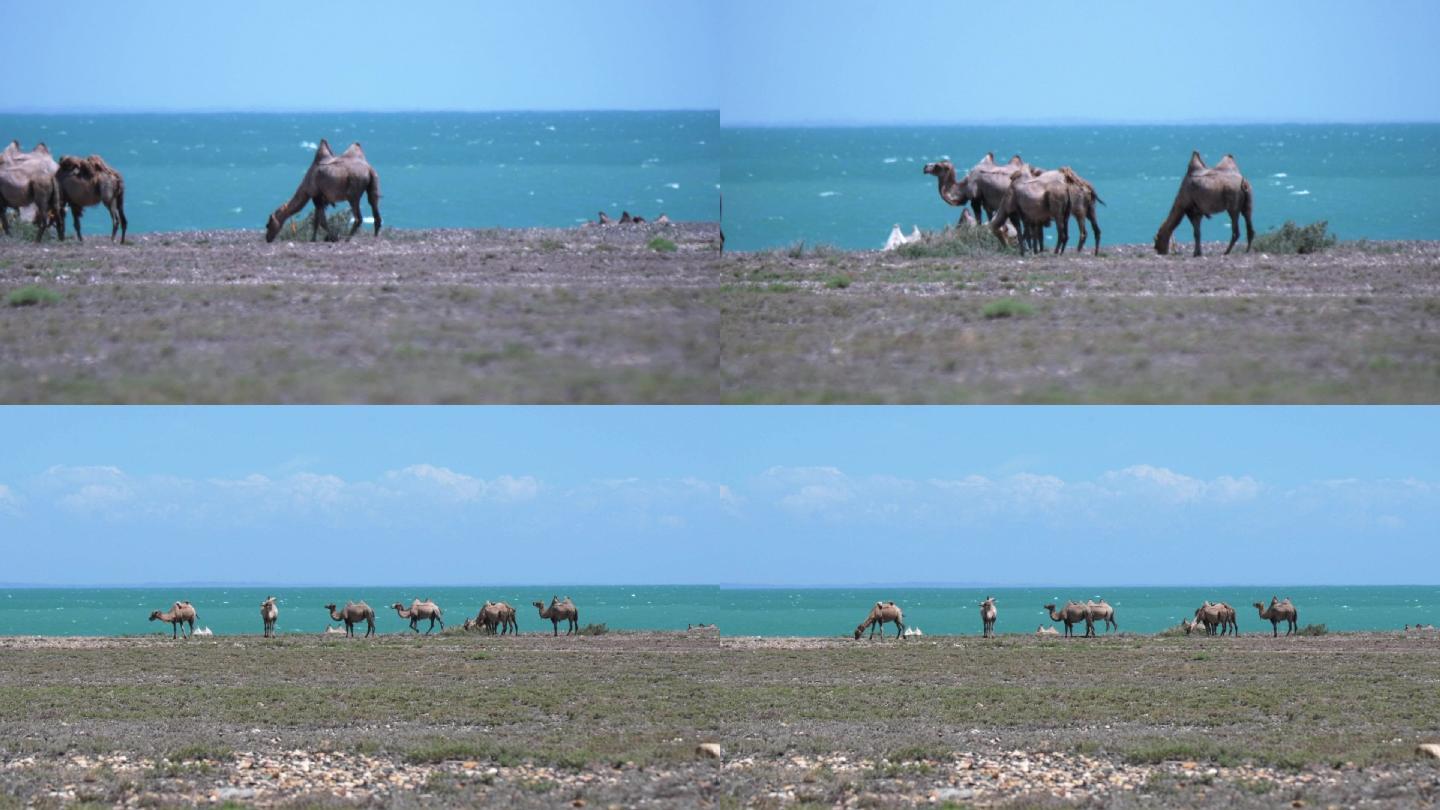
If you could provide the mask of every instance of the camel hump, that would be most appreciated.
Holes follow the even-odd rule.
[[[1197,149],[1196,151],[1192,151],[1192,155],[1189,162],[1189,171],[1192,172],[1203,170],[1207,167]]]
[[[1219,162],[1215,168],[1222,170],[1226,170],[1239,171],[1237,162],[1232,154],[1226,154]]]
[[[315,156],[315,161],[333,157],[333,152],[327,140],[322,138],[317,146]]]
[[[1023,161],[1019,153],[1012,156],[1008,164],[1014,166],[1019,166],[1023,165]]]
[[[32,150],[32,154],[41,154],[49,156],[51,153],[47,145],[43,142],[37,144],[35,148]]]
[[[994,165],[995,162],[993,150],[985,154],[983,158],[979,161],[981,165]]]
[[[342,153],[342,157],[365,157],[360,143],[358,141],[353,143]]]

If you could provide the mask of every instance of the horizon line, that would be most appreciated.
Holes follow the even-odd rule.
[[[1060,127],[1155,126],[1363,126],[1390,125],[1440,125],[1440,117],[1427,119],[1348,120],[1341,119],[1119,119],[1056,118],[984,119],[904,119],[884,121],[837,119],[780,120],[774,121],[726,120],[722,117],[720,129],[837,129],[860,128],[938,128],[1006,126],[1029,127],[1056,126]]]
[[[126,108],[116,107],[32,107],[0,108],[0,114],[23,115],[106,115],[129,114],[141,115],[174,114],[218,115],[227,114],[410,114],[507,114],[524,113],[545,114],[568,113],[617,113],[672,112],[720,113],[719,108],[693,107],[663,107],[627,108],[620,107],[528,108],[463,108],[459,109],[415,108],[374,109],[360,108],[313,108],[151,107]]]
[[[1077,583],[955,583],[907,582],[795,584],[791,583],[688,583],[681,582],[643,583],[638,582],[604,583],[569,582],[565,583],[526,582],[506,583],[499,582],[446,584],[434,583],[281,583],[179,581],[175,582],[103,583],[30,583],[0,582],[0,589],[121,589],[184,588],[239,588],[252,589],[275,588],[514,588],[551,586],[597,588],[656,587],[711,588],[719,590],[797,590],[893,588],[959,590],[1069,588],[1078,589],[1137,588],[1251,588],[1440,587],[1440,583],[1279,583],[1213,582],[1189,584],[1159,583],[1122,584],[1118,583],[1089,584]]]

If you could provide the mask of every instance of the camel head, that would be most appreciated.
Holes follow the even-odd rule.
[[[939,161],[925,164],[922,171],[925,174],[941,177],[947,174],[954,176],[955,171],[953,164],[948,161]]]
[[[162,620],[162,612],[157,610],[152,612],[149,617],[149,621]]]
[[[1171,241],[1163,227],[1155,234],[1154,248],[1157,254],[1163,256],[1169,253]]]
[[[281,229],[282,223],[279,215],[284,206],[271,214],[267,221],[265,232],[265,241],[269,243],[273,242]]]
[[[856,641],[860,639],[867,625],[868,624],[863,623],[857,627],[853,633],[853,637]]]

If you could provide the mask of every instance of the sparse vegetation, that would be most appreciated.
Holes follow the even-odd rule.
[[[825,286],[829,289],[843,289],[847,288],[852,284],[852,280],[850,276],[843,274],[839,274],[828,277],[825,281]]]
[[[994,319],[1024,317],[1033,314],[1033,307],[1022,301],[1007,298],[991,302],[985,305],[981,312],[986,319]]]
[[[308,241],[311,237],[311,230],[315,222],[315,212],[312,206],[304,219],[297,223],[292,219],[281,232],[281,237],[290,241]],[[331,209],[326,216],[326,221],[339,239],[343,240],[353,224],[353,217],[349,207]],[[322,224],[316,236],[317,241],[326,239],[325,229]]]
[[[1278,254],[1304,254],[1317,253],[1333,247],[1337,242],[1337,237],[1327,232],[1328,223],[1323,220],[1299,227],[1292,221],[1288,220],[1278,229],[1273,229],[1256,236],[1252,248],[1255,251]]]
[[[924,233],[919,241],[906,244],[896,249],[895,254],[911,259],[957,257],[991,255],[1013,251],[1005,246],[985,227],[969,226],[965,227],[949,226],[941,231]]]
[[[62,298],[59,293],[39,285],[28,285],[10,292],[6,297],[6,303],[13,307],[57,304]]]
[[[598,636],[605,635],[609,632],[608,627],[604,622],[599,624],[591,623],[579,628],[576,633],[585,636]]]
[[[1323,636],[1328,634],[1328,630],[1327,625],[1323,624],[1309,624],[1296,630],[1296,634],[1303,636]]]
[[[678,250],[676,243],[669,239],[662,237],[654,237],[647,244],[647,248],[654,251],[664,253],[672,253]]]

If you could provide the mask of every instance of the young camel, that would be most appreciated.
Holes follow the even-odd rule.
[[[1259,611],[1259,615],[1262,620],[1269,620],[1272,624],[1272,637],[1278,637],[1278,624],[1283,621],[1287,623],[1287,636],[1297,632],[1298,620],[1298,611],[1288,597],[1283,602],[1272,596],[1272,601],[1268,609],[1260,601],[1252,604]]]
[[[438,621],[443,631],[444,625],[441,608],[431,600],[422,601],[415,598],[409,608],[398,602],[392,605],[401,619],[408,619],[412,631],[418,633],[418,621],[428,619],[430,623],[425,634],[430,634]]]
[[[189,625],[186,634],[186,638],[193,634],[197,613],[192,604],[187,601],[179,601],[174,603],[170,611],[165,612],[159,611],[153,611],[149,617],[149,621],[160,621],[172,623],[172,639],[177,638],[182,625]]]
[[[548,609],[542,602],[536,601],[531,604],[539,610],[540,618],[552,621],[552,636],[558,636],[558,626],[561,621],[567,622],[567,636],[578,632],[578,610],[568,596],[562,601],[552,595],[552,601]]]
[[[123,206],[125,187],[123,177],[97,154],[84,158],[66,155],[61,159],[56,179],[60,191],[62,211],[67,204],[71,212],[77,241],[83,241],[80,222],[83,208],[102,203],[109,212],[112,222],[112,242],[118,230],[121,243],[125,243],[128,223]]]
[[[892,602],[877,602],[865,620],[854,630],[854,639],[858,640],[867,628],[871,629],[869,638],[874,639],[877,630],[883,640],[883,628],[884,624],[893,622],[897,629],[897,637],[903,640],[905,636],[905,626],[903,622],[903,611],[897,604]]]
[[[996,621],[997,613],[994,596],[990,596],[984,601],[979,604],[980,612],[983,627],[982,636],[988,638],[994,636],[994,626]]]
[[[275,627],[278,617],[278,609],[275,596],[269,596],[260,606],[260,614],[262,618],[263,626],[263,634],[265,638],[273,637],[275,633]]]
[[[339,237],[333,232],[325,215],[327,205],[349,202],[353,216],[353,224],[346,238],[350,239],[363,223],[360,207],[361,195],[367,196],[374,221],[374,232],[377,236],[382,224],[378,208],[380,193],[378,175],[367,161],[359,143],[354,143],[338,157],[334,155],[327,141],[322,138],[313,160],[291,200],[276,209],[267,220],[266,241],[272,243],[285,221],[313,202],[315,209],[315,220],[312,226],[311,242],[315,240],[319,227],[324,226],[327,235],[326,241],[338,241]]]
[[[357,603],[347,602],[342,613],[336,610],[336,605],[332,603],[325,606],[332,620],[339,622],[344,622],[347,637],[354,637],[354,626],[362,621],[367,623],[366,638],[375,634],[375,611],[363,601]]]

